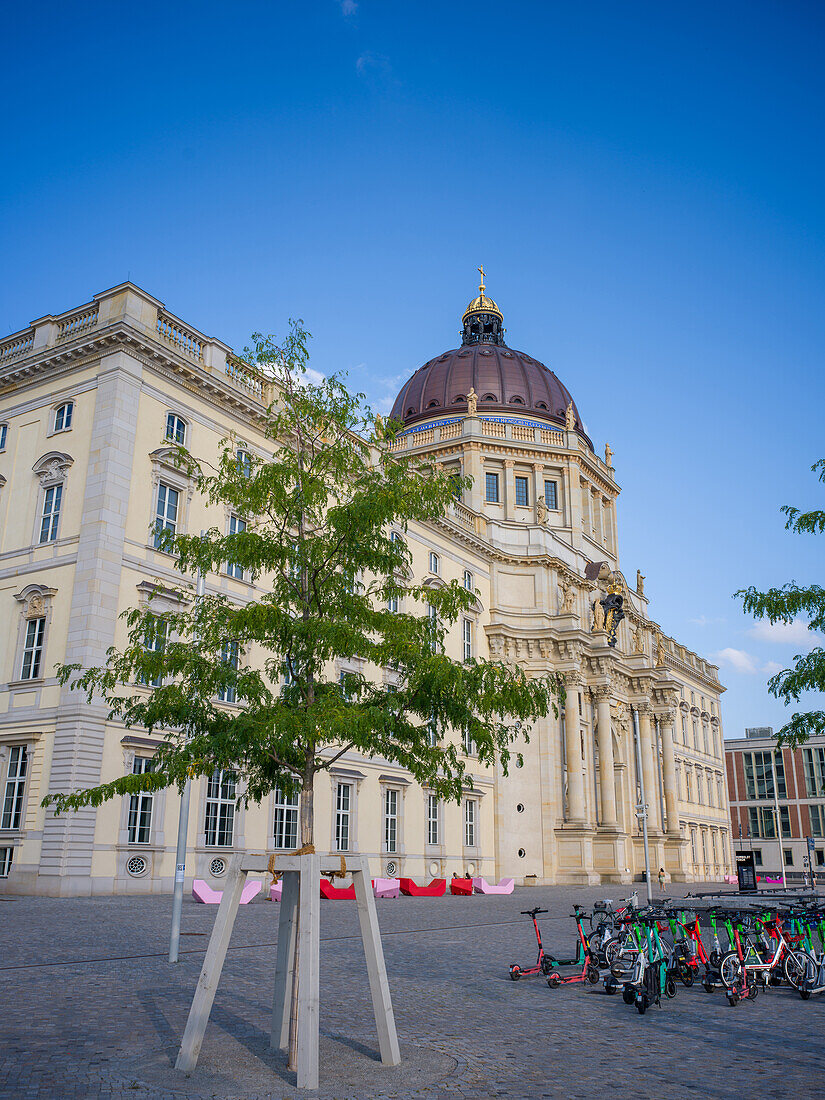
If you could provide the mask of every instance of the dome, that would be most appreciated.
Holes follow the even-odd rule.
[[[508,415],[540,421],[551,421],[553,427],[565,426],[567,408],[572,405],[575,427],[593,448],[584,432],[581,418],[570,393],[554,373],[543,364],[525,353],[508,347],[503,338],[502,315],[493,301],[485,295],[483,283],[479,295],[465,310],[463,340],[461,347],[446,351],[420,367],[401,389],[392,408],[391,417],[402,421],[408,427],[424,419],[435,419],[452,414],[466,417],[468,409],[467,396],[471,388],[477,397],[477,415]]]

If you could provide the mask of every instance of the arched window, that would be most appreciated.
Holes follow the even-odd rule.
[[[70,430],[72,425],[73,411],[73,402],[69,401],[60,405],[55,409],[54,418],[53,433]]]
[[[166,420],[166,440],[179,444],[183,446],[186,442],[187,423],[183,418],[172,412],[168,412]]]

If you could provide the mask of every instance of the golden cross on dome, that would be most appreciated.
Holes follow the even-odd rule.
[[[480,294],[483,296],[485,288],[485,282],[484,284],[485,277],[485,273],[482,265],[477,268],[480,274],[481,278],[481,282],[479,288]]]

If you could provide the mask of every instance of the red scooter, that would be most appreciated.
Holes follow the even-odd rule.
[[[511,964],[509,968],[509,975],[512,981],[517,981],[523,977],[529,977],[541,974],[548,975],[557,963],[552,957],[544,952],[540,932],[537,921],[537,915],[549,912],[547,909],[535,908],[529,911],[522,911],[522,915],[526,915],[532,918],[538,945],[538,954],[536,963],[532,966],[523,968],[516,964]]]
[[[583,964],[580,972],[564,976],[556,972],[551,972],[547,978],[547,985],[551,988],[557,988],[563,985],[586,983],[594,985],[599,982],[600,976],[597,956],[590,949],[582,927],[582,913],[578,906],[574,906],[575,911],[572,915],[576,922],[578,937],[576,965]]]

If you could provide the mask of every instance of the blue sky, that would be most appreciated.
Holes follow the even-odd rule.
[[[621,566],[630,579],[642,568],[654,615],[665,629],[723,666],[725,733],[735,737],[745,725],[781,725],[783,708],[766,694],[766,675],[809,644],[805,629],[756,631],[731,597],[739,586],[821,579],[822,542],[785,533],[779,505],[818,506],[823,492],[808,467],[825,453],[822,428],[825,265],[822,54],[825,11],[819,3],[524,3],[337,0],[157,4],[16,5],[4,12],[4,134],[0,188],[0,332],[15,331],[45,312],[60,312],[129,277],[199,328],[240,348],[253,330],[283,332],[288,316],[302,316],[313,335],[313,365],[324,373],[342,368],[381,410],[420,363],[456,344],[462,309],[475,291],[477,264],[488,270],[488,289],[504,311],[509,343],[548,363],[570,388],[599,450],[610,441],[619,482]]]

